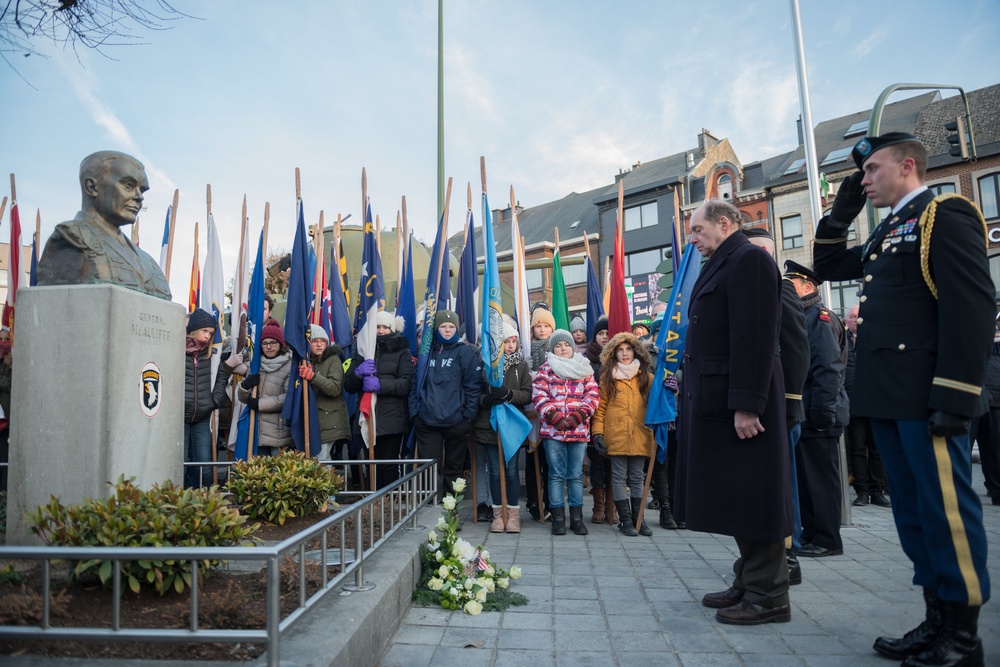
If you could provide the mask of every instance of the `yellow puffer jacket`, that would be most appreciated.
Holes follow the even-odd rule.
[[[653,431],[644,425],[647,403],[647,397],[640,395],[637,377],[627,380],[616,380],[617,394],[612,398],[602,389],[598,408],[592,419],[591,429],[593,435],[603,434],[609,456],[649,456],[653,453],[655,446]]]

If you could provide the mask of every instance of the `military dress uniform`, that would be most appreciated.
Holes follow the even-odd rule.
[[[935,196],[923,186],[901,198],[892,212],[861,246],[847,248],[847,228],[826,215],[818,224],[814,252],[814,269],[819,278],[833,280],[863,279],[857,330],[857,363],[852,412],[871,419],[874,435],[887,472],[894,500],[892,508],[902,547],[914,565],[914,584],[924,587],[930,621],[932,608],[947,609],[947,603],[977,609],[988,599],[990,588],[986,562],[987,548],[980,501],[972,487],[969,434],[929,437],[928,422],[934,411],[969,418],[983,413],[987,402],[982,390],[986,360],[994,329],[994,291],[986,253],[985,226],[977,210],[966,200],[955,196],[938,203],[934,217],[921,218]],[[911,135],[865,138],[855,149],[855,160],[860,168],[870,154],[891,143],[915,140]]]

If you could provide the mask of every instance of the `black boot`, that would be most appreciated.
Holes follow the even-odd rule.
[[[665,529],[678,529],[678,525],[674,519],[672,514],[670,505],[666,497],[662,497],[659,502],[659,522],[661,527]]]
[[[583,510],[582,506],[569,506],[570,522],[570,529],[577,535],[588,535],[588,530],[583,521]]]
[[[934,593],[927,589],[923,590],[926,609],[925,620],[914,629],[908,632],[901,638],[878,637],[873,646],[874,650],[890,658],[901,660],[910,656],[918,655],[931,647],[935,642],[942,629],[944,621],[943,610],[943,604]]]
[[[982,667],[985,663],[981,639],[977,635],[978,618],[980,607],[969,606],[963,603],[943,603],[944,624],[936,642],[924,652],[917,655],[912,655],[902,662],[903,667]]]
[[[642,504],[642,498],[631,498],[631,508],[633,525],[635,525],[639,515],[639,510]],[[648,521],[644,518],[641,525],[638,529],[638,534],[644,536],[652,536],[652,532],[648,525]]]
[[[619,521],[619,529],[625,536],[639,536],[635,528],[632,519],[629,499],[615,501],[615,505],[618,513]]]
[[[551,534],[554,535],[566,535],[565,512],[565,507],[559,507],[557,508],[551,508],[551,515],[552,519]]]
[[[786,552],[786,558],[789,575],[789,585],[797,585],[802,583],[802,578],[801,567],[797,558],[791,549],[787,549]]]

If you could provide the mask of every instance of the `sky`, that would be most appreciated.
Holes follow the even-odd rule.
[[[172,6],[189,17],[165,22],[165,30],[140,30],[141,44],[75,51],[35,40],[36,55],[6,54],[0,65],[0,194],[10,196],[7,173],[14,173],[25,240],[40,209],[43,239],[80,209],[78,170],[82,157],[105,148],[130,153],[144,162],[151,183],[140,219],[140,247],[158,258],[164,218],[175,188],[181,191],[170,281],[175,301],[186,303],[195,222],[201,222],[201,262],[205,254],[206,185],[210,183],[227,278],[234,273],[244,194],[254,244],[270,202],[269,246],[291,249],[295,208],[294,169],[299,166],[306,222],[317,223],[321,209],[329,226],[339,213],[360,221],[362,168],[366,168],[369,200],[384,229],[393,228],[403,195],[415,237],[432,243],[437,218],[437,3],[432,0],[309,1],[291,4],[246,0],[172,0]],[[780,0],[702,2],[561,0],[444,0],[445,175],[453,178],[449,235],[461,229],[470,181],[478,225],[480,193],[479,158],[485,155],[491,208],[505,207],[511,186],[525,208],[612,183],[618,171],[694,147],[701,128],[730,141],[744,164],[794,150],[800,109],[790,4]],[[801,2],[802,31],[813,123],[870,108],[882,89],[897,82],[952,84],[972,90],[1000,82],[1000,0],[959,0],[946,4],[930,0],[843,0],[835,3]],[[9,238],[9,211],[0,222],[0,238]]]

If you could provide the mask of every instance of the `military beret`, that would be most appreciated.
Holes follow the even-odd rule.
[[[792,260],[785,260],[785,271],[784,276],[791,278],[799,278],[811,282],[818,287],[823,281],[817,277],[813,270]]]
[[[902,132],[889,132],[877,137],[865,137],[858,141],[852,151],[852,158],[859,169],[862,169],[864,163],[871,155],[885,147],[906,142],[920,142],[917,138],[911,134]]]

